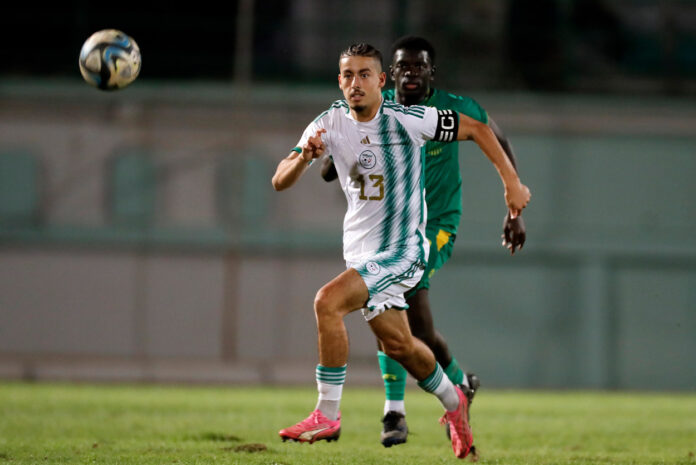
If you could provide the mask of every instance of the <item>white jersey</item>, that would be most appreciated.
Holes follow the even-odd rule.
[[[347,200],[347,209],[343,226],[343,252],[345,261],[360,261],[381,252],[401,250],[406,254],[427,262],[427,241],[425,237],[426,211],[424,183],[424,154],[422,148],[427,140],[443,137],[436,108],[421,106],[405,106],[385,100],[374,118],[367,122],[355,121],[345,100],[335,102],[309,125],[298,143],[299,148],[319,129],[325,129],[322,139],[326,146],[325,156],[330,155],[334,162],[340,183]]]

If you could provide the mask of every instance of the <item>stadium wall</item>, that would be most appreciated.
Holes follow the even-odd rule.
[[[341,270],[340,231],[345,201],[337,185],[322,183],[315,167],[300,184],[286,193],[273,193],[269,180],[277,163],[293,147],[306,124],[340,95],[332,88],[256,86],[252,88],[206,85],[135,86],[126,93],[104,94],[63,82],[4,82],[0,87],[0,376],[8,378],[125,381],[265,383],[312,382],[317,345],[311,304],[317,288]],[[472,93],[509,135],[517,154],[522,175],[534,193],[526,215],[529,237],[523,252],[510,258],[499,245],[504,206],[496,173],[472,143],[461,148],[465,211],[452,260],[434,278],[431,293],[436,320],[458,359],[493,387],[657,389],[696,389],[696,250],[693,243],[696,155],[696,106],[689,101],[664,98]],[[348,317],[351,347],[349,383],[378,384],[374,339],[358,313]]]

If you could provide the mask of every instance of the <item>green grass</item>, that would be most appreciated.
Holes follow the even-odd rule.
[[[307,465],[388,463],[397,465],[457,463],[437,419],[442,411],[435,399],[417,390],[407,391],[408,422],[412,432],[406,445],[385,449],[378,443],[382,405],[381,390],[349,387],[344,390],[342,436],[338,442],[309,444],[281,443],[276,431],[305,417],[315,404],[316,393],[313,388],[185,387],[5,383],[0,383],[0,464],[258,464]],[[480,391],[471,414],[481,464],[696,464],[696,394],[654,394],[644,393]],[[260,451],[241,451],[250,444],[262,444]]]

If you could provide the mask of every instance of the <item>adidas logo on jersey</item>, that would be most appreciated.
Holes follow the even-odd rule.
[[[365,144],[366,145],[370,144],[370,141],[368,136],[365,136],[360,142],[361,144]]]

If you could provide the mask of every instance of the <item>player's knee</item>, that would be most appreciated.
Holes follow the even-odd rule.
[[[401,362],[407,359],[413,351],[413,344],[411,338],[407,337],[391,337],[386,340],[382,340],[383,351],[386,355],[395,360]]]
[[[314,308],[315,314],[318,320],[326,318],[336,317],[340,313],[335,299],[330,291],[323,287],[316,293],[314,301]]]

